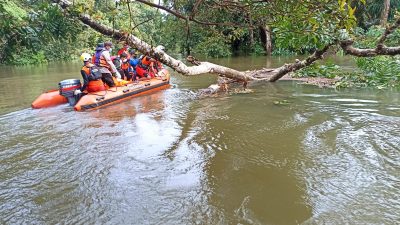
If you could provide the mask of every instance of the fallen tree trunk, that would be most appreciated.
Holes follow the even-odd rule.
[[[76,17],[83,23],[102,34],[109,36],[119,41],[123,40],[133,47],[137,48],[140,52],[148,54],[179,73],[187,76],[191,76],[210,73],[219,75],[246,84],[250,81],[267,81],[274,82],[278,80],[288,73],[298,70],[307,66],[318,60],[323,58],[323,54],[334,44],[329,44],[321,49],[316,51],[304,60],[297,60],[293,63],[284,65],[274,69],[267,69],[269,68],[251,71],[240,71],[230,68],[208,62],[200,62],[191,57],[188,61],[196,65],[192,66],[188,66],[183,62],[172,57],[159,48],[155,48],[133,35],[128,33],[113,29],[97,22],[88,15],[84,14],[81,14]],[[398,19],[394,25],[388,28],[379,41],[377,48],[373,49],[361,49],[353,47],[353,40],[348,40],[342,41],[339,43],[346,53],[351,55],[360,56],[393,55],[400,54],[400,47],[387,47],[383,45],[383,41],[396,29],[400,26],[400,19]],[[54,0],[52,1],[60,5],[60,7],[66,10],[73,4],[67,0]]]
[[[80,21],[95,30],[104,35],[106,35],[120,41],[124,40],[130,45],[136,48],[143,53],[148,53],[155,58],[164,64],[170,67],[179,73],[188,76],[190,76],[211,73],[212,74],[217,74],[227,78],[239,81],[246,83],[255,80],[264,80],[273,82],[279,79],[287,73],[304,67],[319,59],[322,54],[329,48],[327,47],[315,53],[306,59],[292,64],[287,64],[273,70],[265,69],[253,71],[239,71],[226,67],[208,62],[201,62],[197,61],[193,58],[192,62],[195,63],[195,66],[187,66],[185,63],[170,56],[162,50],[153,47],[147,43],[133,35],[117,30],[111,28],[99,23],[91,18],[90,15],[82,14],[78,16]],[[68,0],[55,0],[63,9],[67,9],[71,4]]]

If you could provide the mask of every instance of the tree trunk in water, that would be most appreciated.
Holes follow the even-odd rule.
[[[381,21],[380,25],[383,26],[385,26],[387,22],[390,10],[390,0],[384,0],[384,4],[383,9],[381,15]]]
[[[252,15],[248,15],[249,21],[251,27],[249,31],[250,41],[250,48],[252,52],[254,49],[254,37],[253,22],[251,16]]]
[[[265,28],[266,34],[266,51],[267,55],[271,55],[272,53],[272,39],[271,30],[269,26],[267,24]]]
[[[262,44],[267,55],[271,55],[272,51],[272,40],[270,27],[267,24],[265,27],[260,25],[259,27],[260,37]]]

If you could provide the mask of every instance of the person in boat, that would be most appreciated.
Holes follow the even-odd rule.
[[[123,52],[124,53],[128,55],[129,57],[129,49],[130,47],[126,42],[123,47],[124,48],[122,48],[119,50],[118,50],[117,54],[120,58]]]
[[[154,70],[154,63],[158,62],[157,61],[149,56],[149,53],[147,52],[140,61],[136,68],[137,75],[141,78],[143,78],[145,77],[149,79],[153,78],[157,75],[156,74]]]
[[[130,52],[130,56],[129,63],[132,69],[132,74],[131,72],[133,80],[133,81],[137,81],[138,80],[137,78],[137,74],[136,69],[139,63],[140,63],[140,59],[137,56],[137,55],[136,51],[132,49]]]
[[[121,58],[118,56],[112,56],[111,58],[114,65],[115,65],[116,69],[119,73],[121,76],[122,81],[125,78],[124,73],[121,68],[122,64]]]
[[[97,48],[96,46],[95,52],[92,56],[92,64],[94,64],[94,65],[98,64],[99,57],[96,56],[100,56],[102,51],[104,51],[104,43],[98,43]]]
[[[78,95],[82,93],[86,90],[88,92],[96,92],[105,90],[105,86],[102,80],[102,75],[98,67],[91,63],[92,59],[91,55],[87,53],[83,53],[80,57],[84,64],[81,70],[81,74],[83,79],[83,84],[81,88],[76,90],[75,89],[74,95]]]
[[[96,66],[100,67],[100,71],[103,75],[102,80],[110,87],[114,87],[115,85],[114,81],[111,75],[115,76],[117,79],[121,79],[121,76],[114,64],[111,58],[110,51],[111,51],[112,43],[110,42],[105,42],[104,45],[104,49],[100,43],[96,48],[95,59],[94,61]]]
[[[129,51],[130,55],[129,62],[131,66],[132,66],[135,71],[138,64],[139,64],[141,60],[138,56],[137,52],[133,49],[131,51],[130,49],[130,53]]]
[[[120,70],[121,75],[125,77],[127,81],[131,81],[132,79],[132,77],[134,77],[133,81],[137,80],[136,79],[136,76],[134,76],[133,69],[131,65],[130,64],[130,60],[128,55],[124,52],[125,53],[122,53],[120,57],[121,63],[121,72]]]

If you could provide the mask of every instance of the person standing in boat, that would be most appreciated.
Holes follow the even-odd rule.
[[[114,87],[115,85],[114,81],[112,78],[111,74],[117,78],[117,79],[121,79],[121,76],[111,59],[110,50],[111,52],[112,43],[110,42],[106,42],[104,43],[104,47],[105,48],[101,49],[101,44],[98,45],[96,49],[95,58],[95,65],[99,67],[100,67],[100,71],[103,75],[102,80],[110,87]]]
[[[119,50],[118,50],[117,54],[120,58],[123,52],[124,53],[128,55],[128,59],[129,57],[129,49],[130,47],[126,42],[123,47],[124,48],[122,48]]]
[[[83,84],[81,88],[76,90],[75,90],[74,94],[77,95],[81,94],[82,92],[86,90],[88,92],[96,92],[105,90],[105,86],[102,80],[102,75],[98,67],[91,63],[92,59],[91,55],[87,53],[83,53],[80,58],[83,62],[84,64],[81,70],[81,74],[83,79]]]

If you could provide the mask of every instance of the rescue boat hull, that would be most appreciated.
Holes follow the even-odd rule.
[[[107,90],[88,94],[82,97],[74,107],[74,110],[79,111],[87,111],[96,109],[113,104],[135,97],[147,94],[161,90],[166,89],[170,87],[169,80],[167,79],[162,80],[156,79],[152,79],[148,81],[139,82],[138,84],[128,84],[127,86],[119,87],[114,87]]]
[[[74,110],[79,111],[85,111],[92,110],[109,105],[113,104],[135,97],[151,93],[157,91],[169,88],[170,86],[169,82],[170,78],[169,72],[165,69],[164,69],[159,72],[158,77],[148,80],[143,80],[137,83],[129,83],[123,86],[115,87],[110,88],[106,90],[87,94],[80,98],[76,105],[74,106]],[[54,90],[43,93],[32,103],[32,108],[37,109],[50,107],[59,105],[67,103],[69,101],[64,96],[60,95],[58,90]]]
[[[60,95],[58,90],[50,90],[52,91],[48,91],[40,95],[31,105],[32,108],[37,109],[43,108],[52,107],[63,104],[67,103],[69,101],[64,96]]]

